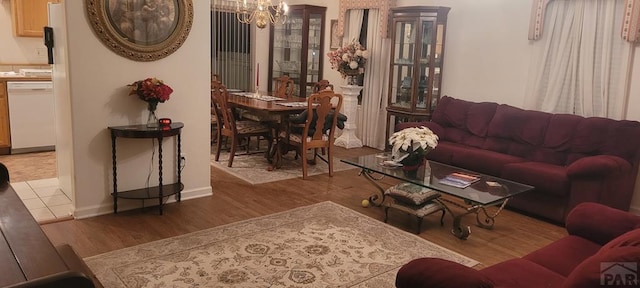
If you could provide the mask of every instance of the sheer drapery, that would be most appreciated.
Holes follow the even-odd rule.
[[[347,28],[344,34],[342,44],[346,45],[350,43],[355,40],[356,42],[360,36],[363,19],[364,14],[364,10],[360,9],[355,9],[353,10],[349,10],[349,15],[346,26]]]
[[[551,1],[548,5],[544,21],[545,31],[540,40],[534,43],[534,56],[527,90],[526,107],[548,112],[575,114],[585,116],[597,116],[618,119],[624,118],[627,95],[627,85],[631,46],[620,37],[618,28],[623,18],[624,0],[594,0],[590,1],[574,0],[563,1]]]
[[[391,39],[387,38],[382,38],[380,31],[380,15],[379,10],[369,9],[367,41],[366,47],[370,54],[365,71],[362,104],[362,112],[363,116],[361,128],[362,134],[361,138],[363,145],[383,150],[386,142],[385,135],[386,131],[380,127],[385,127],[386,123],[386,104],[387,102],[385,97],[388,84],[388,77]]]

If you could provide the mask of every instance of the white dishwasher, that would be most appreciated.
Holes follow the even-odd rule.
[[[55,114],[53,90],[53,86],[51,81],[21,81],[11,82],[7,82],[10,129],[11,133],[11,154],[20,153],[55,150],[56,135],[55,128]]]

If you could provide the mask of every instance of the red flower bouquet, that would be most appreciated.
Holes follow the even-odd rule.
[[[158,102],[162,103],[169,100],[170,96],[173,91],[173,89],[167,85],[161,80],[155,78],[149,78],[142,80],[140,80],[128,85],[131,89],[129,95],[137,95],[140,99],[149,103],[153,103],[157,105]]]

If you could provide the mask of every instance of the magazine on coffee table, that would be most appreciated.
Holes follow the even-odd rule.
[[[480,180],[480,177],[477,175],[466,174],[466,173],[455,172],[448,175],[444,178],[439,180],[439,183],[459,188],[465,188],[476,182]]]

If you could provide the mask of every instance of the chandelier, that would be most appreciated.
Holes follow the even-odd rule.
[[[261,29],[265,28],[270,21],[273,24],[285,23],[286,19],[286,14],[288,10],[288,5],[282,0],[278,0],[277,6],[272,5],[272,0],[236,0],[236,13],[238,21],[245,24],[249,24],[255,20],[256,26]]]

